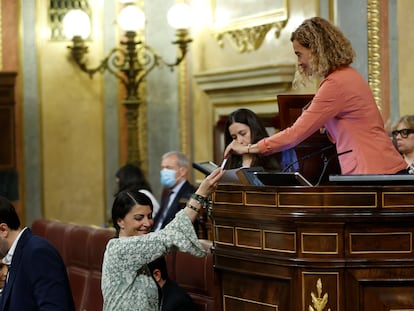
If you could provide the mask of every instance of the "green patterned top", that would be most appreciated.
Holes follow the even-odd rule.
[[[199,242],[193,226],[184,209],[175,215],[177,216],[163,230],[139,236],[116,238],[110,240],[107,245],[103,260],[101,285],[104,301],[103,311],[133,311],[137,310],[147,311],[158,310],[158,293],[156,284],[146,264],[161,256],[173,251],[179,250],[190,253],[195,256],[201,257],[206,255],[205,250]]]

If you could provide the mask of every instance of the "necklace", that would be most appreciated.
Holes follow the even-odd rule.
[[[408,163],[409,163],[408,169],[408,173],[410,174],[414,174],[414,161],[411,161],[411,159],[408,159],[408,157],[404,155],[403,156],[404,160]]]
[[[410,174],[414,174],[414,162],[413,162],[409,165],[408,169],[408,173]]]

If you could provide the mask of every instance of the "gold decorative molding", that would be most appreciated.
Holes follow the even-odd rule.
[[[413,254],[413,233],[408,231],[406,232],[400,231],[402,232],[353,232],[349,233],[349,253],[354,255],[355,254]],[[394,242],[398,240],[398,244]]]
[[[250,11],[244,16],[236,15],[236,17],[231,18],[228,20],[217,20],[216,12],[217,8],[227,10],[231,9],[217,4],[218,0],[212,0],[212,6],[213,18],[215,22],[212,31],[219,44],[220,48],[224,46],[224,37],[227,37],[235,48],[241,53],[257,50],[262,44],[267,34],[273,29],[275,37],[279,38],[281,31],[286,25],[288,17],[288,5],[287,0],[280,0],[273,5],[277,8],[269,11],[260,12],[261,8],[267,7],[267,3],[258,1],[255,6],[260,11],[255,13],[255,9],[250,8]],[[240,10],[232,10],[232,12],[240,13]]]
[[[214,193],[214,203],[217,204],[225,204],[238,205],[240,206],[245,204],[244,199],[243,191],[230,191],[216,190]]]
[[[224,39],[225,35],[230,41],[235,48],[241,53],[257,50],[262,44],[268,32],[273,28],[275,28],[275,37],[279,38],[281,30],[283,29],[286,24],[286,21],[283,21],[270,24],[255,26],[248,28],[229,30],[222,32],[215,33],[215,36],[218,42],[220,47],[224,47]]]
[[[253,309],[257,309],[264,310],[264,309],[274,311],[279,311],[279,306],[275,304],[272,304],[255,300],[247,299],[242,297],[238,297],[226,294],[223,295],[224,310],[228,310],[230,309],[225,307],[228,305],[239,305],[251,310]]]
[[[313,232],[301,232],[301,254],[328,254],[339,255],[339,238],[338,233],[334,232],[335,233],[321,232],[317,233]],[[313,246],[307,245],[305,239],[308,237],[312,237],[313,240],[318,240],[319,242],[316,247],[320,247],[319,251]],[[322,246],[326,247],[328,239],[333,239],[334,241],[333,245],[333,249],[329,250],[322,250]],[[321,243],[323,239],[325,243]]]
[[[385,208],[401,208],[414,207],[414,192],[383,192],[382,195],[382,207]]]
[[[263,250],[267,250],[272,251],[286,253],[296,253],[297,248],[296,245],[296,232],[293,231],[289,232],[279,231],[267,230],[263,230]],[[270,241],[273,235],[274,241],[268,243],[268,237]],[[289,241],[291,242],[290,249],[286,247],[289,243]],[[272,244],[272,247],[269,245]]]
[[[312,292],[311,291],[312,305],[314,306],[309,306],[309,311],[323,311],[325,308],[328,302],[328,293],[325,293],[322,297],[322,282],[320,278],[317,281],[316,285],[317,291],[317,295],[316,295]],[[328,308],[327,310],[329,311],[332,309]]]
[[[276,193],[263,193],[256,191],[245,191],[244,194],[244,205],[249,206],[272,207],[277,206],[277,197]],[[263,198],[267,197],[267,202],[265,205],[264,201],[257,203],[257,199],[256,201],[255,195],[259,195]]]
[[[262,242],[263,237],[261,229],[250,228],[244,227],[235,227],[235,245],[236,247],[240,247],[254,249],[262,249],[263,245],[263,240]],[[246,236],[248,236],[247,240]]]
[[[360,208],[377,208],[378,204],[378,194],[375,192],[366,192],[362,193],[358,192],[344,192],[339,191],[335,192],[323,192],[325,193],[317,192],[277,192],[277,206],[287,208],[353,208],[351,209]],[[326,202],[323,200],[331,200],[329,205],[320,204],[320,202]],[[354,200],[357,194],[361,200],[359,201]],[[364,199],[364,205],[361,204],[363,197]],[[314,204],[310,198],[314,199]]]
[[[229,245],[234,246],[235,244],[235,236],[234,227],[230,226],[219,225],[215,225],[213,230],[214,236],[214,240],[216,244]],[[227,238],[225,242],[224,239]]]
[[[180,150],[185,154],[190,155],[192,149],[190,137],[191,137],[191,124],[190,111],[189,86],[190,84],[188,76],[188,62],[185,58],[178,67],[178,87],[179,109],[179,119]]]
[[[379,0],[367,0],[367,21],[368,43],[368,82],[372,90],[377,105],[380,110],[382,109],[381,88],[381,66],[380,33],[380,9]]]

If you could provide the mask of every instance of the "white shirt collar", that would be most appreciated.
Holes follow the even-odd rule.
[[[20,232],[13,243],[5,257],[2,260],[3,263],[9,266],[11,265],[13,256],[18,242],[22,234],[27,228],[28,227],[24,227]]]
[[[182,181],[173,188],[170,190],[174,193],[180,192],[179,191],[183,185],[186,181],[186,179],[185,179]]]

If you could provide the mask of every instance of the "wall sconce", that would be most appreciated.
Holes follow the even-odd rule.
[[[91,78],[97,72],[103,72],[107,70],[123,84],[126,90],[126,94],[123,103],[126,108],[126,115],[128,131],[128,162],[140,165],[141,158],[138,141],[138,109],[143,100],[139,94],[139,87],[149,73],[157,66],[168,66],[172,71],[174,67],[179,65],[185,57],[188,45],[192,40],[187,36],[192,20],[191,8],[183,3],[178,3],[172,6],[168,12],[167,17],[169,25],[176,29],[176,39],[171,43],[177,45],[179,52],[175,62],[170,63],[165,61],[153,48],[147,45],[142,41],[145,22],[145,16],[142,10],[133,4],[127,3],[118,15],[118,24],[125,33],[125,40],[120,42],[120,47],[114,47],[96,68],[89,68],[84,60],[84,55],[89,52],[84,40],[90,36],[91,22],[89,17],[83,10],[73,10],[67,13],[63,20],[63,27],[66,37],[72,39],[73,45],[68,47],[74,60],[81,70],[88,74]]]

